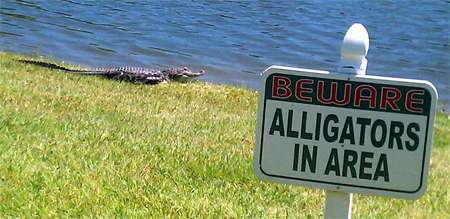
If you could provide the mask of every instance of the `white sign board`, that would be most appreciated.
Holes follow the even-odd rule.
[[[254,162],[254,171],[258,178],[264,181],[283,183],[335,191],[409,199],[417,199],[423,195],[427,187],[434,119],[438,93],[432,84],[425,81],[380,77],[327,74],[329,72],[272,66],[263,73],[261,80]]]

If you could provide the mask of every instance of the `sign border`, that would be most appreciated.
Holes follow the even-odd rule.
[[[437,102],[437,93],[436,89],[430,82],[422,80],[406,79],[361,75],[331,74],[326,71],[322,71],[306,69],[276,66],[272,66],[265,70],[261,78],[260,84],[257,127],[255,148],[254,155],[253,168],[255,173],[260,180],[264,181],[288,184],[350,193],[356,193],[408,199],[418,199],[425,193],[427,186],[431,153],[433,130],[430,126],[434,126],[435,113]],[[333,182],[287,176],[283,176],[265,173],[261,165],[263,156],[264,130],[266,107],[266,80],[273,74],[284,74],[298,76],[303,76],[319,78],[343,80],[345,78],[350,81],[360,81],[368,83],[389,84],[400,85],[410,87],[412,82],[417,87],[428,90],[432,97],[430,111],[427,117],[427,121],[424,144],[424,148],[422,160],[421,177],[419,187],[413,191],[406,191],[395,189],[383,188],[379,188],[371,186],[351,185],[344,183]],[[373,80],[377,80],[372,82],[363,81],[364,79]]]

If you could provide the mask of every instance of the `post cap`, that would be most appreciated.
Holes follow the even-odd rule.
[[[364,75],[366,71],[367,65],[367,59],[364,57],[367,55],[369,47],[369,37],[368,33],[366,29],[363,25],[359,23],[354,23],[348,30],[344,38],[340,51],[341,57],[338,72],[347,73],[352,73],[360,75]]]

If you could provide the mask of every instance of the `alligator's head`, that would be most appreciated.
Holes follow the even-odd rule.
[[[185,67],[181,69],[179,68],[171,69],[167,69],[163,70],[163,74],[168,75],[166,76],[170,79],[169,80],[184,82],[187,82],[194,78],[199,77],[205,74],[205,72],[203,71],[196,72],[192,72],[186,67]]]

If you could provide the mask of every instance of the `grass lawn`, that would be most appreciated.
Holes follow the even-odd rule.
[[[258,96],[256,92],[243,88],[198,82],[188,84],[170,83],[151,86],[126,83],[89,76],[73,75],[24,64],[12,60],[26,57],[0,52],[0,218],[52,218],[56,217],[145,218],[323,218],[325,194],[322,190],[261,182],[254,175],[252,168],[256,123]],[[422,198],[414,201],[361,195],[353,195],[352,218],[447,218],[450,213],[450,117],[445,114],[437,114],[428,190]]]

